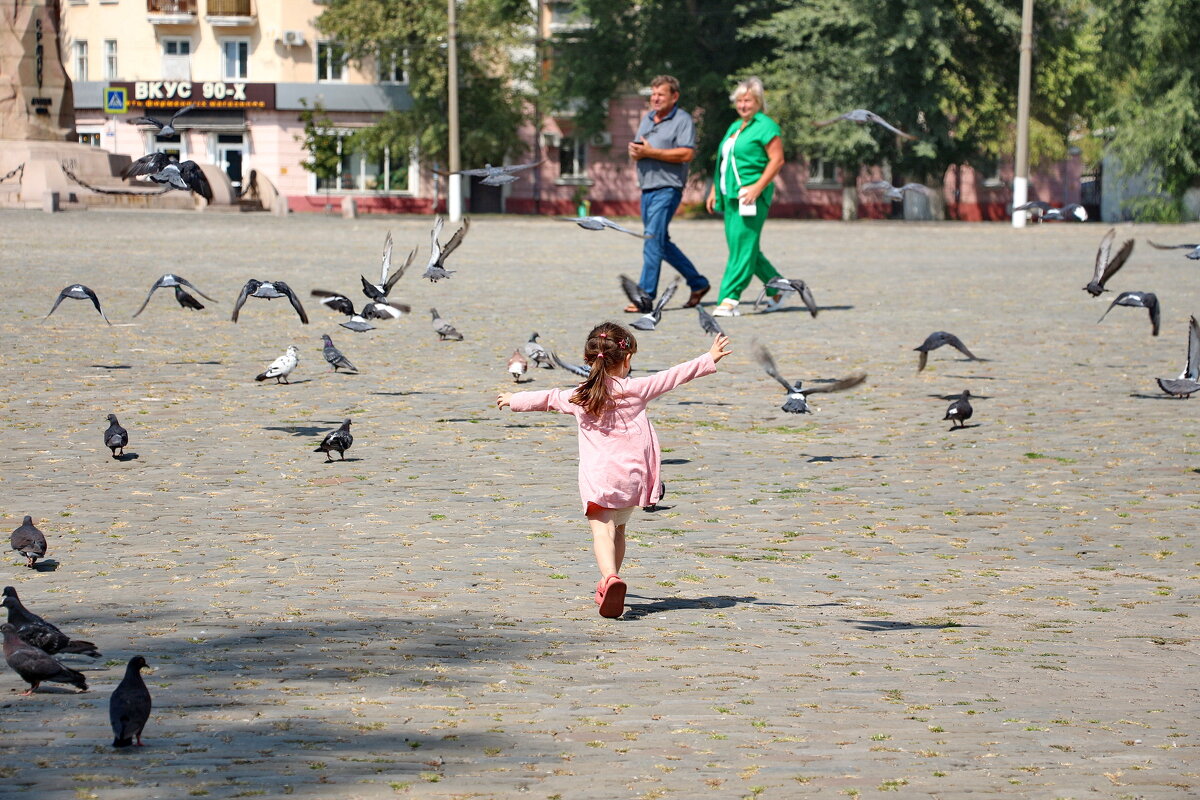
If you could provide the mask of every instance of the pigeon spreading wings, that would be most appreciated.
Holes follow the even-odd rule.
[[[191,111],[195,108],[195,104],[189,104],[179,109],[172,115],[166,124],[155,118],[146,116],[139,117],[131,121],[130,124],[141,125],[151,125],[158,129],[159,135],[170,136],[175,134],[177,130],[174,126],[175,120],[180,116]]]
[[[440,279],[447,278],[455,271],[446,271],[443,266],[447,257],[457,249],[462,242],[469,228],[470,219],[464,217],[462,227],[443,245],[439,243],[439,236],[444,224],[443,218],[439,216],[435,221],[431,234],[431,249],[430,258],[426,269],[422,276],[435,283]]]
[[[182,286],[189,287],[206,299],[212,302],[217,302],[201,291],[193,284],[185,278],[168,273],[157,279],[150,289],[143,304],[131,317],[135,318],[144,311],[155,291],[160,288],[174,287],[178,290]],[[187,307],[187,301],[179,297],[179,290],[176,295],[181,305]],[[194,304],[196,301],[184,292],[184,297],[190,298]]]
[[[1196,244],[1188,243],[1189,244],[1166,245],[1156,243],[1147,239],[1148,244],[1157,249],[1163,250],[1182,249],[1192,250],[1192,252],[1186,253],[1185,257],[1192,260],[1200,260],[1200,243]]]
[[[1165,393],[1173,396],[1186,398],[1200,389],[1200,326],[1197,322],[1196,317],[1191,316],[1189,323],[1187,358],[1184,369],[1176,379],[1162,378],[1156,379],[1159,386]]]
[[[86,286],[81,284],[73,284],[61,290],[52,307],[42,321],[43,323],[55,311],[64,298],[76,299],[89,299],[108,325],[112,324],[107,318],[102,309],[97,295],[93,290]]]
[[[1092,280],[1083,289],[1094,297],[1099,295],[1106,291],[1105,284],[1126,262],[1134,247],[1134,239],[1126,240],[1116,254],[1112,255],[1112,246],[1115,239],[1115,228],[1109,230],[1103,238],[1097,252]]]
[[[587,378],[590,376],[590,370],[586,367],[565,361],[559,357],[555,351],[551,350],[550,355],[554,362],[559,367],[580,377]]]
[[[788,393],[788,399],[780,409],[789,413],[812,413],[806,401],[806,395],[841,391],[857,386],[866,380],[867,376],[865,372],[857,372],[839,380],[807,389],[802,389],[802,382],[798,381],[791,383],[782,376],[773,357],[766,347],[759,343],[753,343],[752,354],[767,374],[781,384]]]
[[[572,222],[585,229],[598,231],[608,228],[642,239],[652,238],[649,234],[641,234],[620,225],[602,216],[585,216],[579,217],[561,216],[556,219],[561,221]]]
[[[310,294],[315,297],[321,298],[319,302],[328,308],[339,313],[349,316],[353,316],[355,312],[352,301],[347,297],[339,293],[326,290],[314,289]]]
[[[283,297],[287,297],[304,325],[309,323],[308,317],[294,291],[285,283],[281,281],[261,281],[251,278],[244,286],[235,304],[231,318],[236,324],[241,308],[249,297],[253,297],[271,300]]]
[[[776,277],[767,282],[754,304],[756,309],[765,298],[767,289],[775,289],[782,292],[797,292],[808,310],[812,317],[816,317],[819,310],[814,297],[806,282],[800,279],[789,279],[782,277]]]
[[[896,187],[886,180],[868,182],[861,187],[861,192],[872,193],[881,193],[890,200],[903,200],[905,193],[912,191],[927,195],[931,194],[929,188],[922,184],[913,182]]]
[[[1072,203],[1058,209],[1047,202],[1035,200],[1013,208],[1013,212],[1022,211],[1027,211],[1040,222],[1047,220],[1086,222],[1088,218],[1087,211],[1081,204]]]
[[[831,119],[812,123],[817,127],[824,127],[842,121],[849,121],[861,124],[874,123],[906,139],[915,140],[916,136],[903,132],[872,111],[865,109],[854,109]]]
[[[622,289],[632,304],[637,307],[638,311],[644,314],[648,314],[652,311],[654,304],[654,298],[642,289],[640,285],[627,276],[623,274],[619,276]]]
[[[378,284],[371,284],[365,277],[360,275],[362,283],[363,293],[371,300],[386,303],[390,303],[388,296],[395,285],[415,258],[418,248],[414,248],[403,263],[393,272],[391,267],[392,261],[393,240],[390,231],[385,241],[385,246],[382,258],[380,280]]]
[[[165,153],[151,153],[132,162],[122,173],[122,178],[127,179],[146,177],[155,183],[167,185],[171,188],[195,192],[209,202],[213,200],[213,192],[209,183],[201,168],[193,161],[178,163]]]
[[[457,174],[484,178],[481,183],[492,186],[501,186],[518,180],[517,173],[533,168],[544,163],[544,159],[536,162],[514,165],[494,166],[487,164],[482,168],[460,170]]]
[[[971,360],[982,360],[975,356],[971,352],[956,335],[943,331],[934,331],[914,350],[919,352],[918,372],[923,371],[927,365],[928,353],[945,345],[951,346]]]
[[[1119,294],[1098,320],[1099,324],[1113,308],[1119,305],[1129,307],[1139,307],[1147,309],[1152,323],[1152,335],[1158,337],[1161,317],[1161,308],[1157,297],[1153,292],[1127,291]]]
[[[661,321],[663,309],[676,292],[682,279],[678,276],[667,288],[657,302],[652,310],[648,313],[631,323],[631,327],[640,330],[651,331],[655,330],[657,324]]]

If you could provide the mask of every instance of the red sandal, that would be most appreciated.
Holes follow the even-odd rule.
[[[621,616],[624,610],[624,604],[627,588],[626,583],[615,574],[607,577],[603,586],[600,590],[601,599],[599,613],[603,617],[615,619]]]

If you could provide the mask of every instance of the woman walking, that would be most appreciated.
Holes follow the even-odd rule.
[[[729,126],[718,151],[717,173],[705,206],[710,213],[723,212],[728,252],[728,259],[714,316],[728,317],[736,315],[741,294],[755,276],[765,283],[780,274],[760,250],[761,233],[774,192],[773,181],[784,163],[780,126],[764,113],[764,89],[760,79],[752,77],[738,84],[731,96],[739,119]],[[782,303],[782,295],[774,290],[768,290],[767,312],[777,310]]]

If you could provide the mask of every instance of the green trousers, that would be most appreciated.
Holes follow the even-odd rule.
[[[757,214],[753,217],[744,217],[738,214],[736,199],[725,201],[724,223],[728,252],[728,258],[717,302],[723,302],[727,297],[737,301],[754,276],[765,283],[780,274],[761,251],[760,246],[761,235],[770,203],[768,199],[760,196],[757,201]],[[767,293],[773,295],[778,293],[772,290]]]

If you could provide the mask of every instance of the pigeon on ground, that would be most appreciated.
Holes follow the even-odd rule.
[[[339,313],[352,317],[355,313],[353,303],[349,298],[342,294],[326,290],[315,289],[311,291],[311,295],[315,297],[321,298],[319,302],[328,308]]]
[[[82,284],[73,284],[62,289],[48,314],[43,318],[43,322],[55,311],[64,298],[79,299],[89,299],[108,325],[112,324],[107,318],[102,309],[96,293],[88,287]]]
[[[323,336],[323,354],[325,359],[331,366],[335,373],[341,368],[357,373],[357,369],[334,345],[330,336],[327,334]]]
[[[1160,324],[1160,307],[1158,299],[1154,293],[1137,291],[1127,291],[1119,294],[1102,315],[1098,322],[1102,321],[1115,306],[1139,307],[1147,309],[1152,323],[1152,336],[1158,336]]]
[[[530,169],[544,163],[544,159],[537,162],[513,165],[493,166],[487,162],[484,168],[479,168],[460,170],[457,174],[471,176],[482,177],[481,183],[490,186],[500,186],[514,182],[519,179],[516,173]]]
[[[867,377],[866,373],[858,372],[839,380],[807,389],[802,388],[802,381],[789,382],[781,375],[772,356],[765,346],[756,343],[753,347],[753,355],[769,376],[773,378],[783,386],[788,393],[787,400],[781,408],[786,413],[811,413],[812,410],[807,403],[806,396],[815,393],[842,391],[861,384]]]
[[[128,445],[129,437],[127,430],[120,425],[115,414],[109,414],[105,417],[110,423],[104,434],[104,443],[112,452],[112,456],[114,459],[124,455],[124,448]]]
[[[457,249],[462,242],[469,228],[469,218],[464,218],[462,227],[442,246],[439,242],[439,236],[445,221],[440,216],[436,218],[434,226],[431,232],[431,251],[429,261],[426,269],[422,276],[435,283],[440,279],[447,278],[455,271],[444,270],[444,264],[447,257]]]
[[[549,369],[553,369],[554,365],[547,350],[537,341],[539,334],[533,331],[530,338],[523,346],[523,353],[535,367]]]
[[[141,675],[141,670],[148,666],[144,657],[139,655],[134,657],[128,662],[125,675],[110,697],[109,711],[110,721],[114,736],[113,746],[118,748],[132,746],[135,740],[138,747],[143,745],[141,735],[152,708],[152,700],[147,687]]]
[[[966,421],[972,417],[973,409],[969,401],[970,393],[968,390],[964,390],[960,396],[950,404],[943,419],[952,421],[952,429],[964,426]]]
[[[515,350],[510,358],[507,366],[509,373],[514,377],[514,382],[521,383],[521,377],[527,372],[529,364],[525,356],[519,350]]]
[[[39,649],[23,642],[18,636],[14,625],[6,623],[0,626],[0,630],[3,634],[3,649],[6,661],[31,687],[22,696],[30,696],[43,681],[73,684],[82,691],[87,691],[86,677],[81,673],[67,667],[51,656]]]
[[[640,313],[647,314],[652,311],[654,304],[654,298],[648,293],[643,290],[640,285],[622,273],[620,276],[621,287],[633,306],[635,306]]]
[[[391,259],[393,243],[390,231],[386,237],[381,266],[381,276],[378,284],[373,284],[368,281],[365,276],[360,275],[363,293],[369,300],[391,305],[400,305],[391,301],[388,296],[394,286],[414,260],[418,248],[413,248],[404,263],[393,272],[391,270]],[[412,310],[406,306],[405,311]]]
[[[1200,244],[1191,244],[1165,245],[1156,243],[1150,240],[1146,240],[1153,248],[1165,250],[1178,249],[1186,249],[1192,251],[1185,254],[1185,257],[1192,260],[1200,260]]]
[[[930,192],[929,188],[923,184],[912,182],[896,187],[886,180],[868,182],[861,187],[861,192],[872,193],[880,193],[889,200],[902,201],[906,192],[918,192],[928,196]]]
[[[22,524],[13,531],[10,538],[11,549],[17,552],[27,559],[28,568],[34,568],[37,560],[44,557],[47,549],[47,544],[44,535],[33,523],[31,516],[27,515],[23,519]]]
[[[1086,222],[1088,218],[1087,210],[1081,205],[1076,203],[1069,204],[1061,208],[1057,208],[1044,201],[1031,201],[1019,206],[1014,207],[1012,211],[1027,211],[1040,222],[1047,221]]]
[[[80,654],[99,659],[102,655],[93,643],[81,640],[72,640],[57,627],[25,608],[21,602],[14,587],[4,587],[4,595],[0,605],[8,609],[8,622],[16,628],[17,635],[22,641],[51,655],[59,653]]]
[[[632,328],[652,332],[661,321],[663,309],[673,296],[680,285],[681,278],[677,277],[662,294],[651,311],[630,324]]]
[[[351,419],[346,419],[338,429],[327,434],[319,446],[314,452],[324,452],[327,456],[327,463],[332,461],[331,454],[334,450],[340,453],[341,460],[345,460],[344,452],[350,448],[353,442],[353,437],[349,430],[351,423]]]
[[[583,229],[600,231],[609,228],[642,239],[652,238],[649,234],[639,233],[624,227],[602,216],[584,216],[580,217],[560,216],[559,221],[573,222]]]
[[[174,287],[175,298],[181,307],[196,310],[202,310],[205,306],[202,304],[180,286]]]
[[[211,203],[213,196],[212,188],[199,165],[191,160],[179,162],[166,153],[156,152],[142,157],[134,161],[122,171],[121,177],[127,180],[141,177],[145,177],[158,184],[185,191],[195,192]]]
[[[186,279],[176,275],[168,273],[157,279],[150,289],[145,300],[133,317],[139,316],[148,304],[155,291],[160,288],[174,287],[178,290],[182,285],[191,288],[207,300],[215,302],[215,300],[202,292],[193,284]],[[184,301],[180,299],[180,305],[185,305]],[[178,300],[180,292],[175,292]],[[193,297],[191,301],[196,302]]]
[[[1106,291],[1105,284],[1124,264],[1133,250],[1134,244],[1134,239],[1129,239],[1125,241],[1115,255],[1110,254],[1115,237],[1115,228],[1109,230],[1103,238],[1098,250],[1092,280],[1083,289],[1094,297],[1099,295]]]
[[[725,333],[714,317],[710,314],[701,306],[697,305],[698,316],[700,326],[705,333],[714,334],[725,335]]]
[[[256,376],[255,380],[261,382],[274,377],[277,383],[289,383],[288,377],[298,364],[298,350],[294,345],[290,345],[283,355],[273,361],[266,371]]]
[[[578,376],[587,379],[590,375],[590,368],[565,361],[558,356],[555,351],[551,350],[550,353],[552,360],[561,368]]]
[[[433,328],[438,335],[440,340],[446,340],[463,341],[463,335],[455,329],[453,325],[439,316],[438,312],[435,308],[431,308],[432,324]]]
[[[131,120],[130,124],[141,125],[151,125],[158,129],[158,135],[163,136],[171,136],[177,133],[177,129],[174,126],[175,120],[180,116],[191,111],[196,107],[193,103],[176,110],[166,124],[155,118],[147,116],[142,116]]]
[[[268,300],[287,297],[300,318],[302,324],[309,324],[307,315],[294,291],[284,281],[261,281],[251,278],[243,287],[235,304],[231,318],[233,322],[237,323],[240,310],[249,297],[261,298]]]
[[[1189,328],[1187,358],[1184,369],[1176,379],[1162,378],[1156,379],[1159,386],[1167,394],[1178,397],[1187,398],[1193,393],[1200,391],[1200,326],[1197,322],[1196,317],[1192,315],[1189,322]]]
[[[824,127],[842,121],[849,121],[861,124],[874,123],[906,139],[915,140],[916,136],[904,132],[889,123],[877,114],[867,109],[855,109],[828,120],[812,122],[815,127]]]
[[[919,351],[918,372],[923,371],[926,366],[929,352],[949,344],[971,360],[982,360],[972,354],[956,335],[942,331],[937,331],[930,334],[923,343],[913,350]]]
[[[797,292],[812,317],[816,317],[819,310],[814,297],[806,282],[800,279],[789,279],[782,277],[775,277],[765,284],[754,304],[756,309],[765,298],[767,289],[774,289],[784,293]]]

